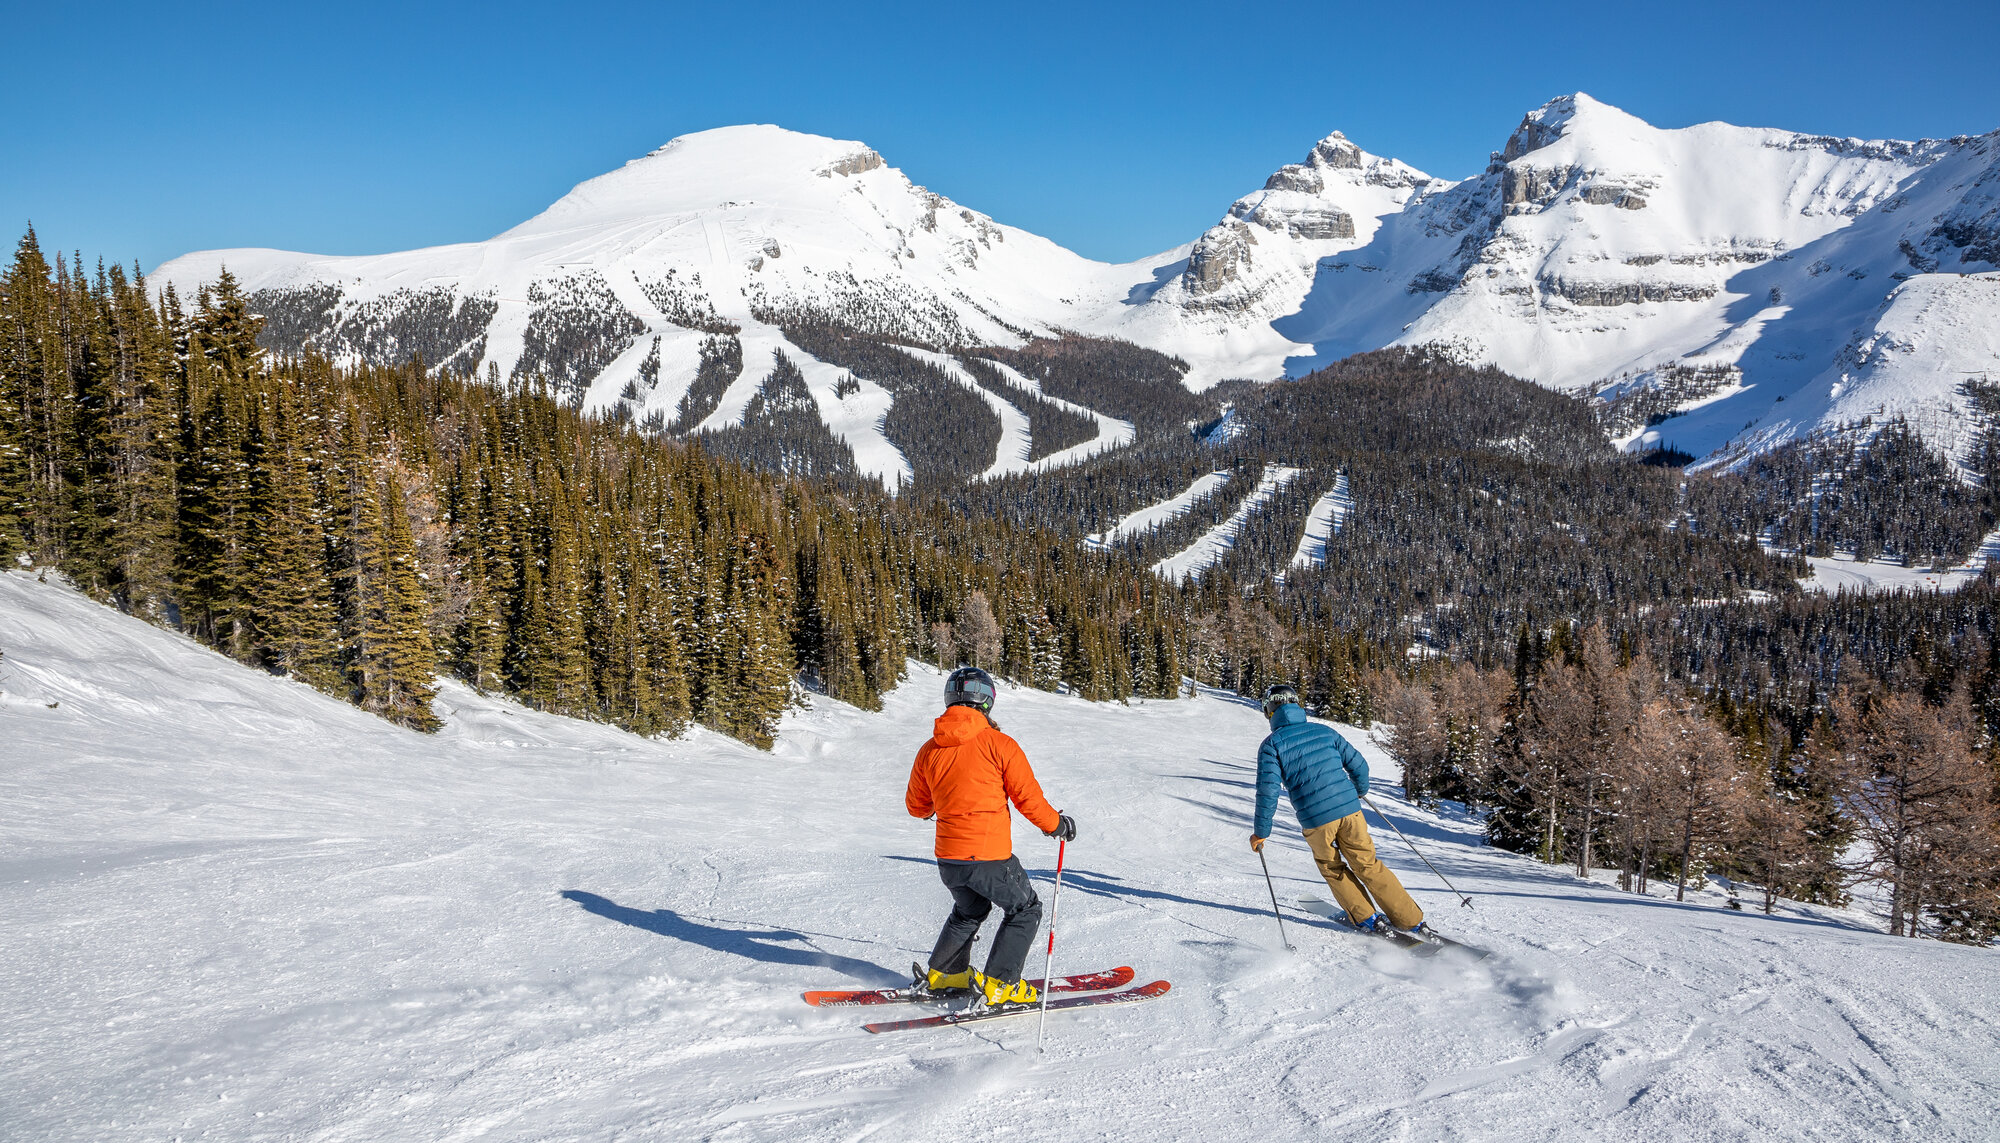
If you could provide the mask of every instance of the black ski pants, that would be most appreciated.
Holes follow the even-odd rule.
[[[1041,918],[1041,903],[1017,856],[1002,860],[937,862],[940,878],[951,894],[955,905],[941,932],[928,966],[949,975],[967,969],[974,936],[995,905],[1003,911],[1003,919],[986,962],[985,975],[1009,982],[1021,979],[1023,967]]]

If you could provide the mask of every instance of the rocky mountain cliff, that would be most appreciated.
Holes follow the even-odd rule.
[[[1866,417],[1908,416],[1945,449],[1964,445],[1964,404],[1955,389],[1968,373],[1996,364],[1996,190],[2000,190],[2000,135],[1912,143],[1839,139],[1714,124],[1662,131],[1584,95],[1555,100],[1529,115],[1480,177],[1424,186],[1363,245],[1318,263],[1311,292],[1274,327],[1313,350],[1289,363],[1294,374],[1352,352],[1389,344],[1433,344],[1557,388],[1596,391],[1635,409],[1627,439],[1663,442],[1700,456],[1732,457]],[[1898,361],[1890,345],[1923,346],[1919,361]]]

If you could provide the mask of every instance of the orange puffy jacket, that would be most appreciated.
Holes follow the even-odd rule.
[[[1010,802],[1032,823],[1046,833],[1059,825],[1058,813],[1047,803],[1023,751],[1013,739],[991,726],[986,716],[971,706],[952,706],[934,721],[934,736],[920,748],[913,765],[906,794],[907,812],[920,818],[937,815],[935,856],[949,860],[1002,860],[1012,856]]]

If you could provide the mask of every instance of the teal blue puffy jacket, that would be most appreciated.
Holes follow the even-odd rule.
[[[1259,749],[1254,836],[1269,837],[1272,828],[1280,785],[1287,790],[1301,829],[1311,829],[1361,810],[1360,798],[1369,791],[1369,774],[1365,759],[1343,736],[1326,726],[1311,723],[1300,706],[1286,703],[1270,719],[1272,730]]]

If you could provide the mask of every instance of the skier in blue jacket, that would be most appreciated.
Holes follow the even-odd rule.
[[[1371,933],[1385,933],[1388,927],[1425,934],[1423,913],[1387,866],[1378,860],[1362,814],[1360,798],[1369,791],[1369,777],[1366,759],[1332,728],[1310,722],[1292,685],[1279,682],[1266,689],[1262,707],[1272,729],[1259,749],[1256,812],[1250,848],[1260,852],[1272,829],[1280,785],[1286,790],[1316,863],[1339,905],[1358,928]]]

